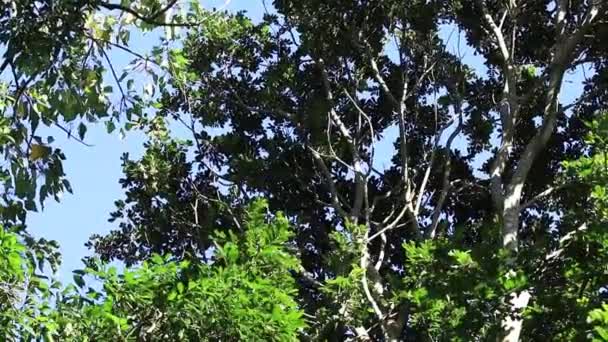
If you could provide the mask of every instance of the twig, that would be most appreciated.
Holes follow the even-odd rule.
[[[178,0],[171,0],[165,7],[156,12],[149,16],[145,16],[133,9],[129,7],[117,4],[102,2],[98,5],[109,10],[117,10],[122,11],[128,13],[132,15],[136,18],[148,24],[153,25],[159,26],[180,27],[194,27],[199,26],[203,23],[198,22],[196,23],[188,23],[166,22],[157,21],[157,18],[169,10],[173,6],[177,3]]]
[[[563,188],[567,185],[563,184],[561,185],[553,187],[554,186],[552,186],[541,192],[520,206],[520,210],[523,210],[527,208],[542,198],[551,194],[554,192]]]
[[[71,130],[69,130],[64,127],[58,123],[56,122],[54,122],[55,126],[56,126],[66,133],[67,133],[68,137],[68,139],[73,139],[80,143],[81,144],[88,147],[93,147],[94,145],[89,144],[80,139],[72,134]]]

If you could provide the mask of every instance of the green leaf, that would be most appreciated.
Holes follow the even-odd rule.
[[[116,127],[113,121],[106,121],[105,124],[107,133],[109,134],[113,132],[116,128]]]
[[[81,140],[84,140],[87,129],[86,125],[85,124],[81,122],[78,127],[78,131],[79,137]]]
[[[83,288],[85,285],[85,283],[82,275],[80,274],[76,274],[76,272],[73,276],[74,281],[76,285],[80,288]]]
[[[50,147],[39,144],[32,144],[30,150],[30,157],[29,155],[30,160],[34,161],[47,158],[50,154],[51,153],[51,149]]]

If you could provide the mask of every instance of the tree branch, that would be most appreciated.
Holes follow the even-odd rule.
[[[463,127],[463,114],[458,103],[458,110],[459,120],[458,125],[450,135],[446,143],[446,159],[444,167],[441,191],[433,213],[431,224],[425,235],[429,238],[433,239],[436,235],[442,208],[446,200],[451,187],[450,179],[451,167],[451,146],[456,137],[459,135]]]
[[[545,117],[540,128],[528,143],[516,164],[515,170],[511,180],[507,186],[503,211],[505,226],[503,234],[503,245],[517,248],[518,240],[517,236],[518,232],[521,195],[529,172],[538,155],[546,145],[554,130],[559,110],[558,96],[561,90],[564,73],[569,67],[574,57],[574,53],[587,30],[599,13],[599,8],[597,3],[592,2],[578,28],[568,36],[558,39],[554,47],[554,54],[549,68],[550,72],[548,88],[544,106]]]
[[[345,219],[349,219],[349,214],[343,209],[340,203],[337,190],[331,174],[325,163],[322,158],[318,151],[317,151],[311,147],[308,147],[312,154],[313,158],[322,172],[324,176],[326,185],[327,185],[330,191],[331,197],[332,205],[337,212]]]
[[[323,60],[319,58],[316,63],[321,72],[323,86],[325,90],[326,99],[329,103],[330,107],[329,112],[331,119],[337,126],[341,134],[349,146],[351,150],[353,161],[353,168],[355,175],[355,196],[353,202],[351,213],[351,218],[356,225],[364,202],[364,197],[365,184],[367,181],[367,177],[363,171],[356,141],[352,136],[347,128],[333,107],[333,102],[334,98],[331,90],[329,78]]]
[[[148,16],[143,15],[130,7],[112,3],[102,2],[98,4],[99,6],[109,10],[117,10],[131,14],[134,17],[148,24],[158,26],[181,27],[193,27],[198,26],[202,23],[174,23],[157,21],[158,18],[166,12],[178,2],[178,0],[170,0],[166,6],[160,9],[154,13]]]
[[[532,198],[520,206],[520,211],[525,209],[529,207],[539,200],[551,194],[556,191],[561,189],[565,187],[565,185],[561,184],[563,185],[556,186],[552,186],[543,191]]]

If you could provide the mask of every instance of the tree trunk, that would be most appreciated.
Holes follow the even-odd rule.
[[[511,309],[510,315],[507,316],[502,322],[502,328],[505,334],[498,340],[504,342],[519,342],[523,324],[523,320],[519,315],[519,311],[523,310],[527,306],[531,296],[528,290],[526,290],[519,293],[511,293],[511,298],[509,302]]]
[[[507,193],[504,199],[503,208],[503,229],[502,233],[503,241],[503,247],[511,251],[514,257],[518,250],[519,238],[518,240],[519,218],[521,198],[524,180],[515,180],[515,183],[507,187]],[[515,342],[519,341],[523,324],[523,320],[519,315],[521,310],[527,306],[530,299],[530,294],[527,290],[519,293],[514,292],[510,294],[510,298],[508,304],[510,309],[508,315],[502,320],[501,325],[503,330],[503,334],[499,340],[503,342]]]
[[[385,324],[386,340],[388,342],[395,342],[402,341],[402,334],[408,315],[408,310],[406,305],[402,304],[399,308],[397,314],[387,319]]]
[[[519,219],[520,205],[523,186],[525,181],[519,179],[516,183],[507,187],[507,192],[502,206],[503,210],[502,214],[503,228],[502,226],[503,247],[515,253],[517,252],[519,242],[518,237]]]

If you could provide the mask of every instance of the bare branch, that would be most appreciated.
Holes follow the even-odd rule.
[[[588,228],[587,224],[584,223],[572,231],[564,235],[559,241],[559,248],[555,250],[550,253],[545,257],[545,261],[550,261],[554,259],[559,258],[563,253],[567,243],[571,240],[575,238],[576,235],[587,230]]]
[[[12,64],[12,60],[5,55],[5,59],[0,67],[0,75],[1,75],[9,64]]]
[[[348,144],[351,150],[353,161],[353,167],[355,175],[355,195],[351,212],[351,218],[356,223],[361,211],[364,201],[365,184],[367,181],[367,177],[362,170],[361,159],[358,150],[356,140],[353,138],[348,129],[334,109],[332,103],[334,99],[330,84],[329,77],[325,68],[324,61],[319,58],[316,63],[320,70],[327,100],[330,104],[329,114],[332,120],[337,126],[341,134]]]
[[[93,145],[87,143],[77,137],[72,134],[71,130],[69,130],[60,124],[56,122],[54,122],[55,126],[59,128],[66,133],[67,133],[68,139],[73,139],[79,143],[83,145],[88,147],[92,147]]]
[[[386,82],[382,76],[371,50],[370,46],[365,46],[365,51],[375,79],[380,86],[385,95],[393,105],[398,116],[400,143],[400,154],[403,165],[402,164],[403,181],[406,188],[405,196],[407,201],[411,201],[411,185],[409,179],[409,171],[405,120],[405,106],[403,102],[397,100],[395,96],[391,91]],[[404,82],[403,99],[407,93],[407,87],[408,83],[406,79]]]
[[[520,211],[525,209],[529,207],[539,200],[549,195],[558,190],[562,189],[566,185],[560,185],[554,187],[552,186],[548,188],[540,193],[536,195],[525,203],[520,206]]]
[[[463,128],[463,114],[458,103],[456,111],[458,112],[459,120],[458,125],[450,135],[446,143],[446,159],[443,172],[442,187],[440,194],[433,213],[431,224],[427,230],[425,235],[429,238],[433,239],[436,235],[439,222],[440,215],[446,199],[451,187],[451,184],[449,179],[451,171],[451,146],[453,142]]]
[[[311,147],[308,147],[312,154],[313,158],[322,172],[324,176],[326,185],[327,185],[330,191],[331,197],[332,205],[337,212],[345,219],[349,218],[348,214],[342,207],[340,203],[337,190],[331,174],[320,154],[316,150]]]
[[[352,153],[357,154],[357,150],[354,144],[354,140],[350,133],[350,132],[332,107],[329,112],[331,118],[338,127],[342,135],[347,141],[352,150]],[[326,99],[331,103],[334,99],[332,91],[330,86],[329,77],[325,68],[324,63],[322,59],[318,59],[317,63],[321,71],[322,76],[322,80],[326,94]]]
[[[441,137],[444,131],[449,125],[449,123],[442,128],[441,130],[437,131],[438,117],[438,112],[436,94],[435,92],[434,106],[435,128],[435,137],[434,142],[432,148],[430,159],[427,166],[424,176],[419,189],[414,210],[414,214],[418,215],[422,201],[423,196],[426,188],[426,185],[429,179],[432,167],[433,167],[436,151],[438,145]]]
[[[166,12],[178,2],[178,0],[172,0],[167,3],[167,5],[154,13],[148,16],[142,14],[130,7],[112,3],[102,2],[98,4],[99,6],[109,10],[118,10],[127,13],[140,20],[148,24],[157,26],[180,27],[191,27],[200,26],[202,23],[179,23],[158,21],[157,19]]]
[[[121,101],[125,101],[123,100],[127,98],[125,94],[118,76],[112,63],[104,48],[97,42],[96,42],[100,50],[107,62],[111,71],[111,73],[118,87],[122,97]]]
[[[400,225],[395,224],[395,225],[386,226],[379,231],[374,234],[368,238],[368,243],[372,241],[376,238],[387,232],[392,229],[399,227]],[[406,225],[411,223],[411,221],[410,220],[406,220],[402,225]]]
[[[510,54],[503,34],[501,28],[505,18],[501,19],[500,27],[497,25],[489,12],[483,0],[479,0],[478,3],[482,11],[484,19],[490,27],[498,45],[500,50],[505,64],[509,63],[511,55]],[[506,10],[504,15],[506,18]]]
[[[369,176],[372,171],[372,167],[374,156],[375,151],[374,142],[376,141],[376,137],[371,119],[361,108],[357,103],[345,89],[344,92],[353,105],[357,110],[360,114],[360,115],[364,117],[368,124],[370,132],[371,145],[371,149],[370,156],[368,163],[369,167],[366,176]]]
[[[373,72],[373,76],[380,86],[382,90],[392,104],[396,108],[400,108],[400,103],[395,96],[390,90],[390,89],[382,76],[374,57],[372,54],[371,49],[366,45],[365,52]]]

